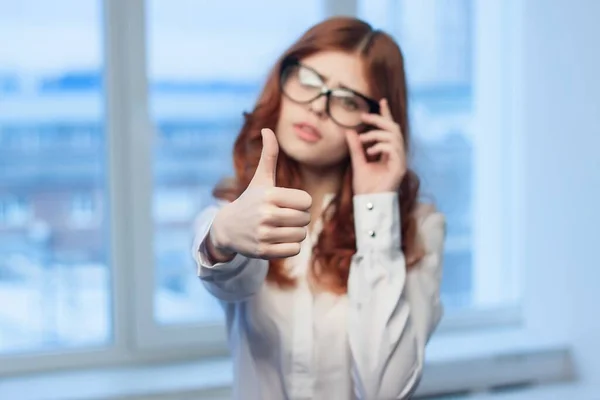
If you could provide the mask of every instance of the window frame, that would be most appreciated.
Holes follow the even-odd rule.
[[[153,183],[153,147],[155,132],[149,111],[147,45],[147,5],[145,0],[98,0],[101,4],[104,74],[104,102],[107,180],[106,184],[107,200],[104,213],[109,219],[107,230],[112,297],[111,305],[113,326],[112,341],[105,346],[28,353],[4,356],[0,368],[0,376],[74,368],[123,365],[147,361],[160,362],[173,362],[228,355],[224,324],[210,324],[159,325],[154,318],[155,271],[153,251],[154,223],[152,219]],[[335,15],[339,1],[323,0],[325,15]]]
[[[472,240],[473,252],[474,307],[454,312],[446,312],[435,337],[458,330],[524,326],[526,318],[522,310],[520,265],[522,253],[520,205],[521,198],[520,161],[518,134],[519,130],[514,99],[518,89],[519,44],[520,39],[517,27],[509,24],[518,18],[519,9],[514,0],[500,2],[492,1],[471,0],[473,42],[471,46],[473,54],[472,61],[474,108],[472,119],[473,142],[473,227]],[[362,3],[351,8],[380,24],[393,35],[399,32],[398,21],[382,10],[393,9],[399,12],[398,0],[369,0],[369,8],[361,8]],[[510,168],[506,168],[505,158],[511,160]]]

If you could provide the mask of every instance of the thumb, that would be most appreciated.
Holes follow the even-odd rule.
[[[346,138],[353,168],[356,168],[360,165],[366,163],[366,158],[363,146],[360,140],[357,132],[353,130],[348,130],[346,133]]]
[[[266,128],[261,130],[262,142],[262,147],[261,156],[254,176],[251,183],[259,183],[263,185],[269,185],[274,186],[275,184],[276,168],[279,150],[278,142],[274,133],[271,129]]]

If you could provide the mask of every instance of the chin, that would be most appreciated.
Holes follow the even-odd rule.
[[[299,144],[295,143],[291,143],[287,146],[281,142],[280,146],[281,150],[291,159],[297,162],[304,164],[313,164],[321,162],[322,164],[323,160],[320,151],[315,151],[315,149],[307,148]]]
[[[340,164],[343,158],[333,157],[331,151],[327,151],[326,149],[304,148],[301,146],[294,146],[288,150],[282,146],[282,149],[289,158],[309,168],[322,169],[328,169],[336,166]]]

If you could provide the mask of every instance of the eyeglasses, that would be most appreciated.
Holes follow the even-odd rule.
[[[361,117],[362,113],[379,113],[379,106],[378,102],[362,94],[347,88],[330,88],[326,86],[323,76],[313,69],[300,63],[297,59],[291,58],[284,61],[281,69],[280,80],[282,93],[293,102],[303,104],[311,103],[322,96],[326,96],[326,103],[325,110],[328,116],[337,124],[346,128],[357,128],[364,124]]]

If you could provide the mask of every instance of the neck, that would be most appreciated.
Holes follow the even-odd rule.
[[[310,194],[312,198],[311,219],[311,223],[308,228],[311,229],[315,221],[321,217],[322,207],[325,196],[331,193],[336,193],[339,189],[343,176],[343,168],[335,167],[337,168],[322,169],[305,167],[301,167],[301,174],[304,190]]]

